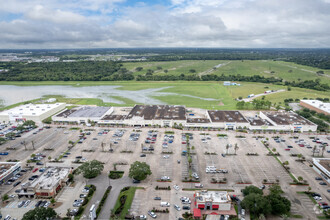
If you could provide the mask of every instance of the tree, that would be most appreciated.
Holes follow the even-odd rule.
[[[51,161],[52,157],[50,156],[49,155],[48,160]]]
[[[9,196],[6,194],[2,197],[2,201],[5,201],[9,199]]]
[[[226,146],[226,154],[228,154],[228,151],[230,147],[228,143]]]
[[[322,145],[322,150],[321,148],[322,153],[322,157],[323,157],[325,149],[326,149],[326,146],[324,145]]]
[[[267,196],[267,200],[268,200],[271,206],[271,213],[275,215],[288,214],[291,208],[291,202],[286,198],[279,195],[272,195],[272,194]]]
[[[129,171],[129,177],[134,179],[137,180],[143,180],[147,178],[147,176],[152,174],[150,167],[147,163],[143,162],[136,161],[132,164],[131,165]]]
[[[34,127],[36,126],[36,123],[35,122],[31,120],[28,120],[24,122],[23,125],[23,126],[27,126]]]
[[[313,157],[314,157],[316,149],[318,148],[316,147],[318,146],[314,145],[313,150]]]
[[[298,176],[298,181],[301,182],[303,181],[303,177],[302,176]]]
[[[89,179],[94,178],[100,174],[103,171],[104,167],[104,166],[100,161],[96,160],[92,160],[84,163],[80,166],[77,169],[77,174],[82,173],[84,177]]]
[[[257,194],[263,195],[263,191],[257,187],[252,185],[250,186],[248,186],[244,188],[242,192],[243,192],[243,195],[246,196],[252,193]]]
[[[42,220],[46,219],[49,220],[56,219],[57,215],[57,214],[54,209],[50,208],[38,207],[36,208],[31,210],[25,213],[22,219],[23,220]]]
[[[235,143],[234,149],[235,151],[235,155],[236,153],[239,148],[237,144],[238,143]]]
[[[139,72],[140,71],[144,68],[142,67],[136,67],[135,70]]]
[[[283,191],[280,186],[281,185],[275,184],[274,184],[269,187],[269,191],[271,195],[280,195],[284,192]]]
[[[272,211],[272,208],[270,204],[265,197],[262,196],[262,194],[250,193],[250,194],[244,197],[241,204],[243,208],[247,209],[252,213],[253,213],[258,216],[261,214],[267,215],[268,214]]]
[[[308,192],[309,194],[312,189],[309,185],[307,193]]]

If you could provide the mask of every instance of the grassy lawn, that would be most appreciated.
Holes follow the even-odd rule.
[[[223,82],[205,82],[201,81],[193,82],[188,81],[162,82],[136,82],[138,81],[120,82],[101,81],[93,82],[86,81],[78,82],[44,82],[0,82],[0,85],[8,84],[12,85],[25,86],[50,85],[63,85],[79,87],[86,86],[93,86],[104,85],[119,86],[116,90],[124,90],[135,91],[159,88],[159,92],[170,93],[167,95],[150,94],[150,97],[157,99],[164,103],[172,105],[184,105],[188,107],[194,107],[207,109],[228,110],[232,110],[236,109],[236,103],[235,99],[241,96],[244,98],[251,94],[258,94],[263,93],[267,90],[272,90],[287,89],[287,86],[248,82],[241,82],[241,86],[223,86]],[[43,98],[48,98],[52,97],[57,98],[57,102],[65,102],[69,104],[80,105],[114,106],[133,106],[136,104],[142,104],[136,102],[133,97],[129,98],[118,96],[110,96],[122,103],[108,102],[104,102],[98,98],[73,98],[56,95],[48,95]],[[290,91],[283,92],[267,95],[266,99],[274,103],[282,102],[288,98],[298,99],[307,98],[315,98],[319,97],[324,98],[330,96],[330,92],[324,92],[292,87]],[[38,101],[39,99],[33,100]],[[4,108],[8,109],[9,107]]]
[[[134,72],[134,75],[144,75],[147,71],[149,69],[153,70],[154,74],[161,75],[171,74],[172,75],[178,75],[182,74],[182,73],[186,75],[195,74],[195,73],[190,73],[189,69],[195,69],[197,74],[198,73],[211,69],[215,66],[222,63],[228,62],[229,61],[215,60],[198,61],[194,60],[185,60],[181,61],[175,61],[153,62],[125,62],[123,63],[123,67],[124,67],[133,72]],[[135,69],[137,67],[143,67],[143,70],[136,72]],[[157,67],[162,67],[162,69],[158,71]],[[167,74],[166,72],[165,74],[164,70],[168,70]]]
[[[119,219],[124,219],[125,215],[129,214],[128,213],[129,208],[130,209],[132,202],[134,198],[135,192],[138,189],[144,189],[141,187],[130,187],[129,189],[120,193],[118,197],[115,205],[113,211],[114,209],[114,212],[119,208],[121,204],[120,203],[120,198],[123,196],[127,196],[124,206],[120,214]]]
[[[123,66],[129,70],[134,72],[135,75],[144,75],[147,71],[147,69],[151,69],[155,71],[154,74],[160,75],[169,74],[175,75],[184,74],[195,74],[188,71],[191,69],[196,69],[196,74],[204,72],[211,69],[219,64],[223,64],[222,66],[211,72],[211,73],[219,75],[223,74],[226,75],[235,75],[237,74],[249,76],[256,75],[261,75],[267,77],[275,77],[282,78],[289,81],[309,80],[313,79],[314,80],[318,78],[325,82],[330,83],[330,77],[319,76],[315,73],[321,69],[297,64],[289,62],[268,60],[243,60],[245,61],[237,60],[183,60],[185,61],[151,62],[124,62]],[[135,67],[143,67],[143,70],[139,72],[135,72]],[[330,75],[330,70],[323,70],[325,74]],[[161,70],[157,70],[158,65],[163,68]],[[163,72],[167,68],[168,73]]]

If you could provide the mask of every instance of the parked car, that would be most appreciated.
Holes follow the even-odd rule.
[[[161,197],[154,197],[154,200],[161,200]]]
[[[322,178],[320,177],[315,177],[315,180],[322,180]]]
[[[19,208],[20,208],[25,204],[25,200],[22,200],[24,201],[19,202],[18,207]]]
[[[142,181],[134,179],[133,178],[133,183],[140,183]]]
[[[43,200],[39,200],[35,205],[35,207],[39,207],[41,205],[42,201]]]
[[[323,182],[319,182],[320,185],[327,185],[327,183]]]
[[[31,202],[31,200],[27,200],[24,205],[24,207],[27,207]]]
[[[178,211],[182,210],[181,209],[178,205],[174,204],[174,208]]]
[[[182,209],[185,210],[190,210],[190,206],[182,206]]]
[[[87,194],[80,194],[79,198],[83,198],[87,197]]]
[[[153,218],[157,218],[157,216],[154,212],[150,211],[148,211],[148,215],[152,217]]]
[[[13,185],[14,187],[18,186],[21,182],[22,181],[19,181],[14,184]]]

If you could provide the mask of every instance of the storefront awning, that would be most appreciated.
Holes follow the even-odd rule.
[[[218,210],[219,209],[219,205],[212,205],[212,209]]]
[[[205,207],[205,205],[203,204],[198,204],[198,209],[204,209]]]

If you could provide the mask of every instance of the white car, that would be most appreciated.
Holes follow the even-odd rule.
[[[148,211],[148,215],[149,215],[153,218],[157,218],[157,216],[154,212],[150,211]]]
[[[167,155],[164,155],[163,158],[165,159],[167,159],[171,156]]]
[[[182,209],[177,205],[175,203],[174,208],[178,211],[180,211]]]
[[[140,215],[139,218],[140,220],[144,220],[148,218],[147,217],[146,215]]]
[[[170,177],[166,176],[162,176],[161,179],[161,180],[165,181],[170,180]]]
[[[179,186],[178,185],[174,185],[173,188],[178,191],[179,190]]]
[[[27,200],[24,205],[24,207],[27,207],[31,202],[31,200]]]

